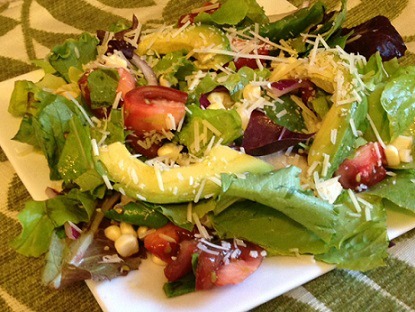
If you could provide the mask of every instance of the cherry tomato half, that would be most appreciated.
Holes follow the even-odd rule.
[[[185,104],[187,100],[187,93],[169,87],[157,86],[142,86],[133,89],[126,94],[124,98],[124,118],[126,128],[134,131],[138,134],[144,132],[168,130],[175,129],[180,121],[185,117]]]

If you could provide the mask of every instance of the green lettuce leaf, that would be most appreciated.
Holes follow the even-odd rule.
[[[187,106],[191,112],[188,116],[186,123],[178,134],[178,139],[181,144],[185,145],[192,154],[197,155],[202,155],[208,146],[212,139],[214,139],[214,144],[219,142],[221,139],[221,144],[226,145],[241,137],[242,133],[242,123],[239,115],[235,110],[215,109],[209,109],[203,110],[195,105]],[[199,137],[196,132],[197,130],[199,133]]]
[[[109,219],[121,222],[127,222],[127,223],[139,226],[146,226],[150,228],[159,228],[167,224],[169,220],[165,216],[149,205],[143,202],[131,202],[123,206],[117,206],[116,208],[108,210],[104,215]]]
[[[415,172],[412,170],[401,170],[403,171],[398,171],[396,175],[388,178],[378,183],[366,191],[365,193],[376,196],[381,198],[386,199],[392,202],[396,205],[413,213],[415,213]]]
[[[268,105],[263,108],[267,116],[274,122],[279,125],[283,126],[289,130],[293,132],[303,133],[307,128],[305,121],[301,112],[298,105],[292,99],[290,95],[282,95],[279,99],[284,102],[275,101],[273,106]],[[279,113],[285,110],[287,113],[280,117],[279,118]]]
[[[90,92],[91,108],[94,109],[112,106],[116,96],[119,79],[119,75],[117,71],[112,69],[96,69],[89,74],[87,79],[88,83],[88,87]]]
[[[185,54],[180,51],[174,51],[176,52],[169,53],[162,57],[160,61],[153,67],[153,69],[157,76],[163,76],[163,78],[170,82],[172,86],[178,85],[179,81],[184,81],[186,76],[191,75],[196,69],[195,65],[187,59]]]
[[[195,276],[191,273],[190,273],[178,280],[173,282],[169,282],[164,284],[163,289],[165,293],[168,298],[171,298],[183,295],[189,293],[194,292],[195,290]]]
[[[387,82],[380,98],[381,105],[382,105],[388,115],[389,123],[389,129],[392,141],[400,135],[405,133],[413,123],[415,116],[415,101],[414,97],[415,89],[415,65],[411,68],[408,68],[406,72],[400,71],[394,74]]]
[[[26,256],[38,257],[47,251],[55,228],[62,226],[65,222],[70,221],[76,224],[82,222],[89,221],[96,207],[96,201],[91,197],[85,193],[83,193],[76,189],[72,189],[67,195],[61,195],[45,201],[31,201],[27,202],[24,209],[20,212],[18,217],[23,229],[21,233],[12,243],[12,247],[18,252]]]
[[[235,237],[243,239],[259,245],[266,249],[269,255],[292,255],[298,252],[302,254],[306,253],[317,254],[323,253],[328,249],[326,244],[316,235],[297,222],[273,208],[254,202],[245,200],[236,202],[220,213],[210,217],[215,230],[222,239],[228,238],[231,239]]]
[[[97,45],[99,42],[97,38],[88,33],[84,33],[77,39],[68,39],[62,44],[54,47],[48,57],[49,62],[58,73],[64,77],[67,82],[70,82],[69,71],[71,67],[81,70],[83,70],[82,65],[86,64],[91,61],[95,60],[97,55]]]
[[[86,127],[80,122],[78,118],[74,117],[69,120],[69,131],[67,131],[66,140],[64,145],[57,165],[57,169],[63,180],[68,184],[87,171],[94,168],[94,162],[92,158],[92,145],[88,127]]]
[[[259,70],[255,70],[248,67],[242,67],[238,72],[227,76],[226,80],[222,85],[227,88],[229,92],[232,99],[236,101],[240,100],[242,97],[243,90],[246,85],[253,81],[260,79],[260,78],[267,79],[270,73],[268,69]],[[219,79],[227,74],[221,74],[217,76]]]
[[[303,191],[300,185],[299,173],[302,171],[298,168],[293,166],[288,168],[283,169],[264,174],[248,174],[243,178],[239,178],[234,175],[228,174],[222,174],[222,191],[228,196],[234,196],[251,200],[276,209],[314,233],[325,242],[330,242],[335,231],[335,227],[337,220],[337,213],[331,204],[316,197],[312,193]]]
[[[30,81],[24,80],[19,80],[14,83],[14,87],[11,96],[10,102],[8,108],[8,112],[14,116],[19,117],[24,115],[27,113],[33,115],[37,109],[34,107],[37,100],[35,97],[39,92],[40,88],[36,86],[36,84]]]
[[[384,265],[384,261],[387,256],[387,250],[389,243],[386,224],[386,212],[381,199],[364,194],[358,195],[365,201],[370,203],[370,207],[360,204],[362,211],[357,214],[356,209],[347,193],[343,192],[336,202],[336,208],[339,214],[335,235],[333,238],[332,246],[328,252],[320,255],[316,255],[316,259],[329,263],[336,264],[337,268],[365,271]]]
[[[279,42],[281,39],[286,40],[292,38],[298,37],[302,33],[307,33],[309,29],[319,24],[323,21],[325,10],[325,6],[321,1],[317,1],[315,4],[308,8],[303,8],[290,15],[287,16],[275,22],[261,25],[260,28],[259,33],[261,36],[269,38],[272,42]]]
[[[195,17],[195,22],[200,22],[205,24],[226,25],[233,25],[250,24],[255,23],[262,24],[268,22],[268,19],[262,7],[258,5],[257,1],[251,0],[227,0],[222,4],[218,10],[211,14],[203,12]]]
[[[398,62],[396,58],[383,63],[379,53],[374,54],[376,55],[371,56],[366,65],[360,69],[363,76],[363,79],[366,86],[371,92],[367,95],[368,103],[368,113],[374,124],[374,125],[383,141],[390,142],[391,138],[389,128],[389,121],[387,113],[381,104],[381,97],[385,87],[385,85],[389,78],[399,67]],[[372,127],[368,127],[366,132],[364,133],[364,137],[369,141],[376,141],[377,139]]]

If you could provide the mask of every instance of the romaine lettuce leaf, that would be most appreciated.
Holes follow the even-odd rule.
[[[411,212],[415,214],[415,172],[412,170],[402,170],[397,172],[397,174],[386,179],[378,183],[366,191],[365,193],[389,200],[398,206]]]
[[[387,113],[389,121],[389,129],[392,141],[400,135],[405,133],[414,122],[415,112],[415,101],[414,97],[415,89],[415,65],[413,71],[409,67],[407,72],[400,71],[394,74],[387,82],[380,98],[381,104]]]
[[[120,77],[117,71],[113,69],[95,69],[88,75],[87,79],[89,91],[90,92],[91,108],[94,109],[105,107],[111,107],[116,97],[118,84]]]
[[[365,271],[384,265],[384,260],[387,256],[387,250],[389,243],[387,233],[385,208],[382,203],[381,199],[364,194],[359,195],[361,198],[370,204],[370,207],[360,204],[362,211],[357,213],[356,209],[347,193],[344,191],[335,204],[339,215],[338,221],[336,227],[336,232],[333,238],[332,246],[328,252],[320,255],[316,255],[316,259],[335,264],[338,268]]]
[[[293,220],[297,222],[315,234],[321,239],[326,242],[330,242],[335,231],[335,226],[338,218],[337,213],[331,204],[316,197],[312,193],[304,191],[301,187],[299,175],[302,170],[297,167],[291,167],[263,174],[246,174],[244,178],[239,178],[231,174],[222,174],[222,190],[226,196],[234,196],[254,201],[273,208],[281,212]]]
[[[293,255],[297,253],[303,254],[307,253],[316,254],[324,253],[328,249],[326,244],[316,235],[297,222],[275,209],[256,202],[246,200],[244,201],[238,201],[220,213],[210,217],[215,230],[222,239],[236,237],[259,245],[266,249],[269,256],[278,255]]]
[[[385,87],[385,84],[388,79],[399,67],[397,59],[393,59],[387,62],[383,62],[378,52],[368,60],[367,64],[360,69],[366,88],[371,91],[367,96],[368,102],[368,114],[373,121],[374,125],[383,141],[388,142],[390,141],[389,121],[387,113],[381,104],[381,97]],[[369,141],[376,141],[377,139],[372,127],[368,127],[366,132],[364,133],[364,137]]]
[[[57,166],[57,168],[63,180],[68,183],[72,181],[80,175],[90,169],[94,169],[94,163],[92,157],[92,145],[88,127],[85,127],[75,116],[69,120],[69,130],[67,131],[66,140],[61,153]],[[78,167],[76,171],[73,170],[74,167]]]
[[[165,216],[149,205],[143,202],[138,201],[136,202],[131,202],[117,208],[108,210],[104,215],[108,218],[120,222],[125,222],[133,225],[142,226],[146,226],[150,228],[159,228],[167,224],[169,220]]]

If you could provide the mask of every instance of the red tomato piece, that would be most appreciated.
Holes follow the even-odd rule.
[[[263,249],[251,243],[245,243],[245,246],[238,246],[238,248],[233,248],[225,253],[224,252],[210,253],[203,250],[200,254],[198,260],[196,272],[196,290],[203,290],[210,289],[216,286],[223,286],[233,284],[238,284],[244,280],[255,271],[256,271],[262,262],[263,256],[261,253]]]
[[[258,64],[256,59],[252,58],[245,58],[241,57],[233,61],[237,70],[238,70],[243,67],[249,67],[252,69],[258,69]],[[259,49],[258,50],[256,54],[261,55],[269,55],[269,49],[265,48],[267,47],[263,47]],[[261,63],[264,64],[267,62],[264,60],[260,60]],[[250,54],[254,55],[254,53],[252,51]]]
[[[195,290],[205,290],[210,289],[214,287],[217,280],[217,272],[223,264],[223,260],[224,256],[222,253],[215,254],[209,253],[205,251],[202,251],[199,256],[195,276],[196,274],[196,281]]]
[[[235,259],[231,259],[229,263],[221,266],[216,273],[216,277],[215,286],[222,286],[241,283],[243,281],[254,272],[256,271],[262,262],[263,258],[261,254],[262,250],[261,248],[252,244],[246,243],[246,247],[244,246],[237,246],[242,253]]]
[[[339,181],[344,188],[351,189],[358,191],[362,191],[375,184],[383,180],[386,176],[386,169],[382,166],[386,159],[382,147],[377,143],[371,142],[358,148],[353,158],[347,159],[341,164],[336,172],[340,177]]]
[[[118,68],[118,73],[120,77],[120,79],[118,83],[117,92],[121,92],[122,94],[123,99],[127,93],[131,90],[135,88],[136,81],[132,74],[126,69],[122,68]]]
[[[144,237],[144,245],[147,251],[148,251],[167,263],[173,262],[172,258],[178,254],[180,241],[181,243],[184,239],[188,239],[193,236],[190,232],[171,223],[169,223]]]
[[[125,127],[138,133],[149,132],[153,130],[158,131],[174,129],[185,116],[185,104],[187,100],[187,93],[169,87],[157,86],[144,86],[135,88],[127,93],[124,98],[124,111]]]
[[[196,240],[185,240],[180,243],[179,251],[176,259],[171,262],[165,267],[164,271],[165,275],[170,282],[178,280],[184,276],[192,271],[192,255],[198,251],[197,244],[198,244]]]
[[[126,69],[122,68],[118,68],[117,70],[120,77],[118,83],[116,92],[122,92],[122,97],[124,97],[126,93],[134,88],[136,83],[135,79],[131,73]],[[78,81],[78,85],[80,89],[82,95],[87,105],[91,107],[90,90],[88,84],[88,77],[91,71],[86,71],[81,77]],[[111,107],[106,107],[108,108],[103,108],[91,109],[92,113],[99,118],[103,118],[108,114]]]

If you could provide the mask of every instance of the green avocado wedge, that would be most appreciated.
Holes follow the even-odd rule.
[[[213,26],[201,25],[192,25],[183,30],[175,29],[167,29],[161,32],[152,33],[142,38],[136,51],[139,55],[143,55],[154,52],[158,54],[162,55],[177,51],[184,51],[192,55],[196,59],[195,64],[198,68],[203,70],[208,69],[215,69],[216,66],[221,66],[233,59],[232,56],[218,53],[200,52],[195,52],[192,50],[202,50],[209,47],[216,50],[231,51],[229,40],[221,30]]]
[[[272,171],[273,167],[269,164],[252,156],[234,150],[226,146],[214,146],[211,151],[201,162],[181,167],[168,168],[164,170],[160,168],[151,166],[134,157],[121,142],[117,142],[107,146],[101,147],[98,158],[106,168],[109,179],[115,183],[114,188],[132,198],[154,203],[176,203],[194,201],[205,198],[216,197],[221,191],[220,173],[241,174],[248,172],[261,173]]]

